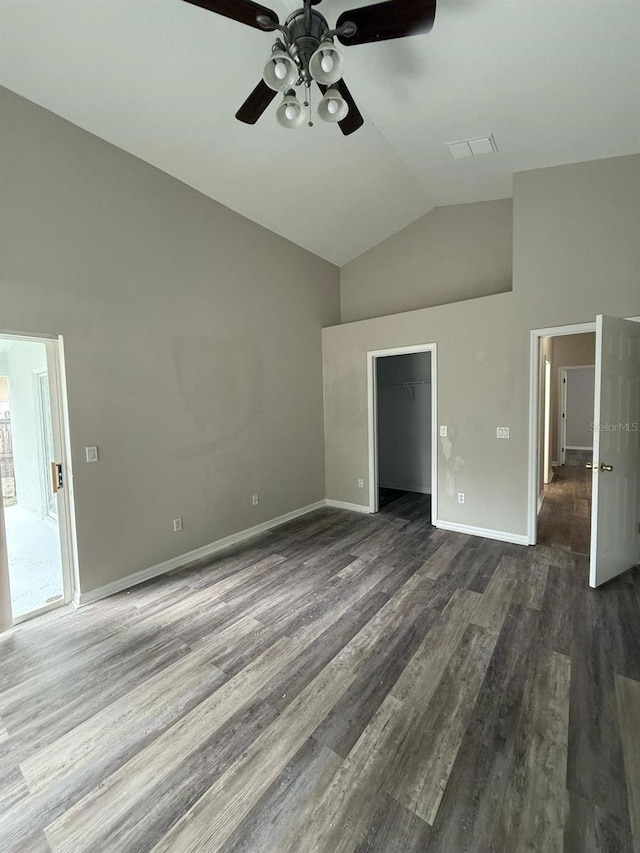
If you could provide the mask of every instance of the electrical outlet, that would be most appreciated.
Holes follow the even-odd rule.
[[[457,497],[458,501],[458,503],[463,504],[465,503],[465,493],[460,492]]]
[[[447,437],[448,435],[448,429],[446,425],[442,425],[444,426],[440,426],[440,432],[439,430],[440,437]]]
[[[173,532],[178,532],[182,531],[183,527],[183,522],[182,517],[178,517],[173,519]]]
[[[358,488],[362,489],[363,487],[364,489],[364,480],[361,478],[359,478],[358,481]]]
[[[500,439],[509,439],[510,433],[509,427],[496,427],[496,437]]]
[[[259,502],[259,498],[258,494],[253,494],[252,497],[252,506],[258,506]]]

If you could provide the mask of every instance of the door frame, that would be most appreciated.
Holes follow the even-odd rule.
[[[595,332],[596,325],[595,321],[530,330],[530,371],[529,394],[529,423],[528,510],[527,539],[529,545],[535,545],[537,541],[538,497],[538,479],[540,448],[539,433],[539,376],[541,360],[540,343],[542,338]]]
[[[431,479],[432,483],[431,500],[431,523],[435,526],[438,515],[437,491],[438,487],[437,470],[438,445],[437,392],[437,343],[421,344],[367,351],[367,373],[368,433],[368,464],[369,498],[368,511],[375,514],[378,510],[378,445],[376,359],[384,357],[426,352],[431,353]]]
[[[551,443],[551,397],[552,375],[552,364],[548,356],[545,353],[543,357],[544,393],[544,398],[543,409],[544,413],[543,424],[543,486],[549,484],[553,478]],[[541,500],[539,495],[538,502],[540,508]]]
[[[538,434],[539,412],[539,377],[540,355],[540,340],[545,337],[554,337],[595,332],[596,324],[595,320],[581,323],[530,330],[529,426],[528,499],[528,512],[527,537],[529,545],[536,545],[537,539],[538,498],[537,492],[539,455],[539,438]],[[640,323],[640,316],[621,318]]]
[[[49,377],[52,429],[60,449],[60,461],[63,465],[64,479],[64,487],[58,494],[58,525],[60,541],[63,588],[63,598],[23,615],[11,618],[14,626],[50,611],[71,603],[79,586],[78,581],[78,555],[73,490],[66,378],[63,337],[49,334],[29,335],[0,330],[0,337],[20,341],[42,343],[46,345]]]
[[[57,500],[49,501],[48,496],[54,494],[50,489],[51,478],[47,458],[47,439],[50,438],[53,444],[53,423],[49,425],[51,432],[49,436],[47,432],[47,421],[42,391],[46,388],[50,398],[51,383],[49,377],[49,368],[46,371],[33,371],[34,387],[34,393],[40,438],[39,446],[41,502],[43,519],[47,519],[57,524]],[[49,398],[49,410],[53,416],[52,404]]]

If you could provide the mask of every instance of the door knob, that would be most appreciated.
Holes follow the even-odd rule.
[[[594,467],[592,462],[587,462],[585,465],[586,468],[589,469],[593,469],[593,467]]]
[[[601,464],[600,465],[600,470],[609,472],[614,470],[614,466],[610,465],[607,465],[603,463]]]

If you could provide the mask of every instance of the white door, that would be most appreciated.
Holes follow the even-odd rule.
[[[640,553],[640,323],[599,315],[596,319],[596,345],[592,512],[590,585],[595,588],[639,563]]]

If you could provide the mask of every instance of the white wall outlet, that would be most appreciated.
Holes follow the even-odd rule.
[[[509,439],[510,435],[509,434],[509,427],[496,427],[496,437],[500,439]]]
[[[447,437],[448,433],[448,429],[446,425],[441,425],[440,428],[439,433],[440,437]]]
[[[86,462],[89,463],[98,462],[98,446],[87,446],[85,448],[86,458]]]
[[[457,496],[458,503],[463,504],[465,503],[465,493],[460,492]]]
[[[361,478],[359,478],[358,481],[358,488],[362,489],[363,487],[364,489],[364,480]]]
[[[252,497],[252,506],[258,506],[259,502],[259,495],[257,494],[253,494]]]
[[[173,519],[173,532],[178,532],[182,531],[183,527],[183,522],[182,517],[178,517]]]

